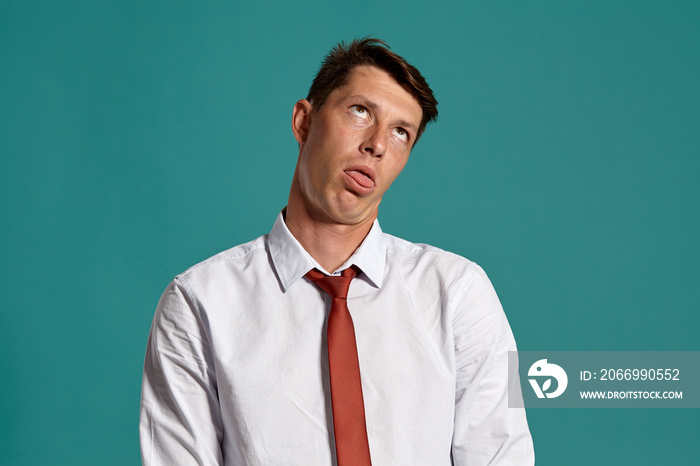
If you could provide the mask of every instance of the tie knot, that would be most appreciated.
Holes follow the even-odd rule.
[[[310,270],[306,275],[307,278],[312,281],[323,290],[330,295],[332,299],[338,298],[347,299],[348,290],[352,279],[356,276],[356,272],[353,267],[349,267],[342,272],[341,276],[328,276],[316,269]]]

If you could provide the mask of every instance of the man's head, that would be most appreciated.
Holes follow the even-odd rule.
[[[317,111],[324,105],[329,95],[336,89],[345,85],[354,68],[363,65],[374,66],[387,72],[394,80],[417,100],[422,110],[422,117],[416,139],[420,138],[427,124],[438,119],[437,101],[426,81],[417,69],[400,56],[391,51],[386,43],[378,39],[366,37],[362,39],[355,39],[349,44],[342,42],[336,45],[326,57],[310,88],[307,98]]]
[[[435,100],[429,88],[416,69],[372,39],[354,42],[349,46],[338,46],[329,54],[311,88],[309,98],[298,101],[294,106],[292,128],[299,147],[299,156],[293,180],[288,207],[292,224],[305,218],[307,225],[342,225],[368,230],[376,217],[382,197],[405,166],[412,148],[428,120],[436,118]]]

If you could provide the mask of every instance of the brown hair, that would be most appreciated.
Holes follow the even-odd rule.
[[[376,66],[390,74],[402,87],[416,98],[422,109],[422,118],[417,133],[416,142],[428,123],[437,119],[437,102],[432,91],[424,78],[416,68],[410,64],[402,57],[391,51],[389,46],[381,40],[369,37],[361,39],[355,39],[349,44],[341,42],[334,47],[325,58],[310,88],[307,100],[318,109],[322,107],[331,93],[335,90],[345,85],[352,70],[357,66],[366,65]]]

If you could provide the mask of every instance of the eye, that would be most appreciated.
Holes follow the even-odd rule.
[[[395,129],[395,132],[400,139],[405,142],[408,142],[409,138],[409,134],[408,133],[404,128],[399,127]]]
[[[351,113],[361,118],[367,118],[368,116],[368,112],[366,108],[364,106],[360,105],[353,105],[350,109]]]

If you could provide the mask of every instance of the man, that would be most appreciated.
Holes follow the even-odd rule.
[[[413,244],[383,233],[376,219],[381,198],[401,171],[426,124],[437,117],[436,100],[420,72],[374,38],[337,45],[326,58],[306,98],[295,103],[291,126],[300,149],[287,206],[280,214],[270,234],[221,253],[177,276],[162,296],[153,322],[145,363],[140,431],[144,465],[367,465],[533,465],[532,443],[523,410],[507,408],[507,354],[516,346],[497,297],[484,272],[473,262],[430,246]]]

